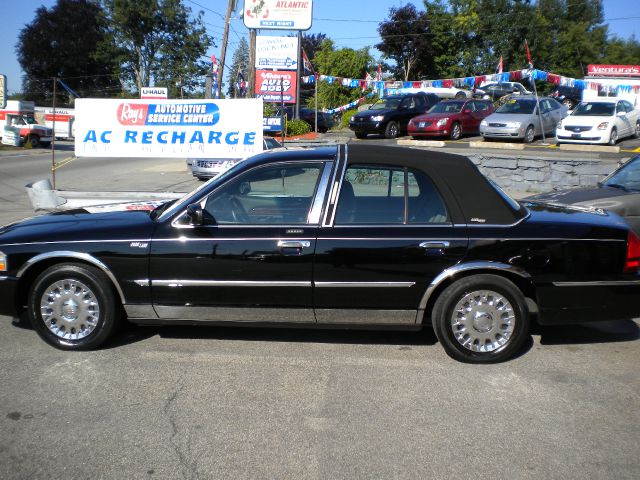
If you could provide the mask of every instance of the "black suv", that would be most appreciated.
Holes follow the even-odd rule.
[[[574,87],[566,86],[557,86],[553,92],[549,96],[553,97],[559,102],[567,106],[571,110],[579,103],[582,101],[582,90],[578,88]]]
[[[432,93],[421,92],[413,94],[388,96],[380,99],[364,111],[359,112],[350,118],[349,127],[354,132],[357,138],[364,138],[369,134],[383,134],[387,138],[395,138],[402,132],[406,132],[408,123],[411,118],[424,113],[439,101],[439,97]]]

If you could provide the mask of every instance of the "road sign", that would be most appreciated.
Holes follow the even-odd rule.
[[[298,62],[298,37],[266,36],[256,36],[256,59],[255,68],[261,69],[297,70]]]
[[[308,30],[312,24],[312,0],[244,0],[243,19],[245,26],[250,29],[268,29],[291,30]]]

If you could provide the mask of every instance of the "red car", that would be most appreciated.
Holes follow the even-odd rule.
[[[467,100],[457,100],[443,101],[436,104],[426,113],[412,118],[407,126],[408,134],[415,139],[438,136],[447,136],[453,140],[457,140],[464,134],[478,134],[480,122],[486,117],[494,112],[493,104],[488,100]]]

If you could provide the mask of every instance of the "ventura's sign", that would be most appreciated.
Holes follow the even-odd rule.
[[[245,0],[243,12],[243,20],[246,27],[252,29],[270,29],[293,30],[308,30],[312,24],[312,0]]]
[[[286,71],[274,71],[256,70],[256,76],[255,93],[257,98],[262,98],[265,102],[288,103],[295,103],[296,81],[296,72]]]
[[[242,158],[262,151],[262,101],[258,99],[196,100],[122,100],[100,99],[76,99],[75,154],[81,157],[174,157]]]
[[[588,75],[593,76],[635,77],[640,77],[640,65],[598,65],[588,64]]]
[[[164,87],[142,87],[141,92],[141,99],[168,99],[168,89]]]

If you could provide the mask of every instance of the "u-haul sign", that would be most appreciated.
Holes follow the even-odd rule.
[[[168,89],[164,87],[142,87],[141,92],[141,99],[168,99]]]
[[[196,157],[219,158],[242,158],[262,151],[263,124],[262,117],[262,99],[190,100],[128,100],[105,99],[75,99],[75,155],[82,157],[132,157],[187,158]]]

